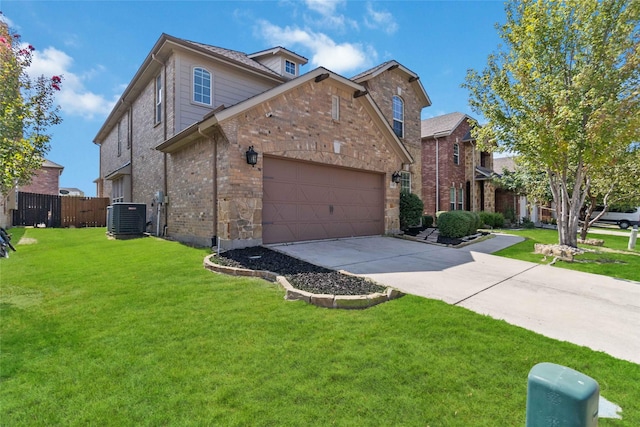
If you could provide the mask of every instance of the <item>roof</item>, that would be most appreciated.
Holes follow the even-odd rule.
[[[44,159],[44,161],[42,167],[64,169],[64,166],[62,166],[47,159]]]
[[[505,169],[511,172],[514,172],[516,167],[515,157],[503,157],[495,158],[494,156],[493,163],[494,170],[495,170],[501,173]]]
[[[276,84],[280,84],[287,79],[244,53],[237,51],[178,38],[167,34],[163,32],[124,91],[109,115],[94,138],[95,143],[101,143],[120,118],[128,109],[130,105],[144,88],[147,81],[151,80],[161,67],[161,63],[168,58],[171,52],[175,49],[194,51],[227,64],[264,77],[272,81]]]
[[[300,55],[281,46],[279,46],[272,48],[246,55],[250,58],[258,58],[270,55],[276,55],[280,54],[291,58],[303,65],[307,64],[308,59]]]
[[[465,119],[473,120],[474,119],[464,113],[456,112],[443,115],[423,120],[421,123],[421,134],[422,138],[439,137],[444,137],[450,135],[460,124]]]
[[[398,70],[408,76],[408,80],[414,87],[418,96],[422,95],[422,106],[425,107],[432,105],[431,101],[419,79],[418,75],[395,60],[391,60],[358,74],[349,80],[362,84],[386,71]]]
[[[254,69],[257,71],[280,77],[279,74],[255,60],[248,55],[242,52],[223,48],[202,43],[177,38],[173,38],[174,40],[183,42],[191,45],[209,54],[232,61],[243,66]]]
[[[241,114],[247,110],[276,97],[312,80],[319,82],[330,78],[339,84],[343,85],[357,93],[361,93],[360,97],[367,100],[366,105],[373,117],[379,117],[379,124],[384,128],[395,143],[393,147],[399,156],[403,158],[403,163],[413,163],[413,159],[404,145],[395,134],[379,108],[363,86],[330,71],[323,67],[319,67],[305,74],[232,106],[228,108],[212,112],[199,122],[195,123],[157,146],[156,149],[163,152],[170,153],[180,150],[199,138],[204,131],[217,125],[221,122]]]

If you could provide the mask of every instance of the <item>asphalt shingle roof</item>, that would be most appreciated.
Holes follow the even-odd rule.
[[[422,120],[421,125],[421,136],[424,138],[440,134],[444,136],[451,134],[464,118],[471,118],[465,114],[458,112],[452,112],[444,115]]]

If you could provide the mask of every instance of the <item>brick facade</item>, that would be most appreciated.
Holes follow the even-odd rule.
[[[384,176],[384,231],[391,234],[399,231],[399,186],[391,181],[392,173],[404,168],[414,174],[412,190],[420,195],[420,112],[427,98],[424,92],[416,94],[415,75],[399,70],[384,70],[366,80],[368,94],[355,95],[363,86],[320,68],[296,80],[278,79],[236,52],[228,53],[230,61],[241,60],[240,67],[235,70],[209,55],[206,45],[198,45],[163,35],[99,132],[96,140],[100,145],[100,177],[97,181],[101,196],[113,197],[115,181],[125,182],[124,201],[147,204],[147,220],[153,222],[148,231],[158,230],[172,239],[208,247],[216,237],[227,248],[262,244],[262,166],[265,155],[378,173]],[[195,109],[190,99],[191,65],[205,61],[214,73],[213,82],[231,85],[215,88],[217,98],[198,123],[189,124]],[[405,106],[405,134],[400,142],[391,132],[393,95],[401,96]],[[163,121],[155,124],[155,77],[163,76]],[[257,166],[252,167],[246,163],[245,152],[252,145],[260,155]],[[339,120],[331,116],[334,97],[339,97]],[[174,142],[179,146],[174,149],[157,148]],[[158,191],[163,191],[165,199],[157,200]]]
[[[50,163],[45,162],[45,165],[32,176],[31,184],[20,186],[19,191],[32,193],[54,195],[59,195],[59,178],[62,171],[63,167],[58,165],[52,166],[46,166]]]
[[[420,102],[419,98],[403,72],[398,68],[382,73],[366,81],[365,85],[389,123],[393,123],[392,98],[395,94],[404,101],[404,135],[402,141],[413,158],[414,162],[407,167],[412,177],[411,192],[419,196],[422,196],[422,183],[420,172],[422,168],[421,139],[421,112],[424,106]]]
[[[171,237],[182,240],[189,239],[192,243],[209,244],[214,234],[227,247],[253,246],[262,243],[262,165],[265,156],[303,160],[335,166],[385,173],[385,233],[399,232],[399,187],[391,182],[391,176],[402,161],[390,146],[389,135],[382,131],[367,109],[365,100],[353,97],[353,93],[328,79],[318,83],[310,81],[221,123],[219,131],[211,138],[202,138],[187,148],[171,154],[169,164],[170,198],[168,232]],[[261,154],[257,166],[251,167],[246,163],[245,152],[250,145]],[[334,121],[331,116],[333,95],[340,98],[340,121]],[[214,215],[212,191],[216,191],[217,209]],[[201,188],[200,193],[189,194],[189,189]],[[217,173],[215,190],[211,182],[214,178],[213,170]],[[217,165],[204,159],[213,159],[214,149]],[[217,220],[217,228],[207,228]],[[341,147],[336,154],[336,143]]]
[[[493,167],[491,155],[477,150],[474,143],[464,139],[470,129],[469,121],[465,119],[448,135],[436,138],[431,136],[422,139],[422,196],[425,214],[435,215],[437,211],[447,211],[452,210],[451,191],[455,189],[454,210],[460,209],[460,193],[462,189],[462,209],[472,211],[484,211],[493,212],[495,208],[495,187],[491,180],[484,180],[476,179],[476,166],[482,166],[489,170]],[[458,144],[458,165],[454,161],[454,144]]]

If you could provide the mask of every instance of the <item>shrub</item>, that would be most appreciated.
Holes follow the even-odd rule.
[[[433,225],[433,216],[429,215],[424,215],[423,218],[423,227],[427,228],[431,228]]]
[[[439,234],[444,237],[453,238],[460,238],[469,234],[469,231],[472,227],[473,218],[467,211],[451,211],[449,212],[442,212],[438,218],[438,224]]]
[[[409,192],[403,191],[400,195],[400,203],[399,207],[400,211],[400,226],[401,230],[405,230],[412,226],[417,226],[420,222],[424,207],[423,203],[417,195]]]
[[[485,225],[492,228],[500,228],[504,226],[504,216],[500,213],[483,212],[485,211],[479,213],[482,223]]]
[[[522,223],[523,228],[527,229],[531,229],[535,228],[535,226],[534,222],[529,219],[530,218],[523,217],[521,221]]]

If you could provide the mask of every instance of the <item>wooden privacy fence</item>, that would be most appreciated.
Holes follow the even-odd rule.
[[[63,196],[61,205],[62,227],[106,227],[106,209],[109,204],[109,198],[91,198],[67,196]]]
[[[13,226],[35,226],[43,224],[47,227],[106,227],[106,208],[109,204],[109,198],[93,198],[50,195],[22,192],[18,192],[17,209],[13,213]]]

